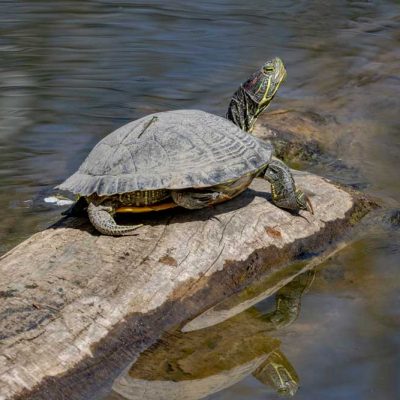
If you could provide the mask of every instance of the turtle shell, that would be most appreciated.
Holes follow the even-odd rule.
[[[243,131],[227,119],[203,111],[193,110],[179,110],[152,114],[124,125],[104,138],[95,146],[76,172],[56,188],[85,196],[95,193],[101,196],[135,191],[167,189],[202,188],[220,184],[255,171],[269,162],[272,155],[272,144],[262,141]]]

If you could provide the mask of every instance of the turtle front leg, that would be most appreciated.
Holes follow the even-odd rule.
[[[222,192],[215,191],[197,191],[172,191],[171,196],[174,202],[178,205],[184,208],[189,209],[199,209],[207,207],[216,204],[218,204],[231,198],[228,195]]]
[[[302,296],[308,291],[314,280],[316,271],[312,269],[299,275],[289,283],[281,288],[276,294],[275,299],[275,308],[273,311],[263,315],[263,320],[268,323],[270,329],[273,330],[289,326],[296,320],[300,312]]]
[[[266,168],[263,176],[271,185],[272,201],[276,206],[293,211],[307,210],[313,214],[313,208],[311,202],[304,192],[299,189],[297,189],[290,169],[281,161],[275,158],[273,158]]]
[[[136,229],[142,226],[142,224],[129,226],[130,225],[118,225],[115,221],[112,215],[113,211],[113,207],[101,205],[96,206],[94,203],[90,203],[87,210],[88,212],[89,219],[92,224],[96,229],[96,230],[105,235],[116,236],[123,236],[132,234]]]

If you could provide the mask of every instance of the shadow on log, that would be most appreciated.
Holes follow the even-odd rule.
[[[72,399],[98,398],[110,388],[114,379],[167,329],[182,327],[185,322],[223,300],[226,296],[237,292],[262,274],[276,271],[295,261],[310,259],[333,248],[336,241],[371,208],[372,204],[361,196],[346,191],[315,175],[295,172],[296,182],[312,196],[315,214],[304,213],[296,216],[275,207],[269,202],[269,188],[264,180],[254,180],[249,190],[233,200],[209,209],[192,212],[179,209],[136,218],[135,222],[145,223],[135,236],[117,238],[98,235],[85,219],[64,219],[54,226],[33,236],[0,258],[0,399]]]

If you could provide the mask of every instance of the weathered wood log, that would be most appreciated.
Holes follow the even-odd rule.
[[[64,219],[54,226],[33,236],[0,258],[0,399],[69,399],[96,398],[111,386],[113,379],[143,350],[156,340],[165,329],[180,325],[239,290],[266,271],[275,271],[296,260],[310,258],[326,250],[370,209],[370,203],[361,196],[346,191],[315,175],[296,172],[295,178],[299,186],[311,194],[316,214],[296,216],[275,207],[270,203],[269,188],[265,181],[256,179],[248,190],[238,197],[216,207],[193,212],[179,209],[137,217],[144,225],[136,236],[116,238],[98,235],[85,219]]]

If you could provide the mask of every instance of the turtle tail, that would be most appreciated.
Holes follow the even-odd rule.
[[[111,214],[113,210],[112,207],[103,206],[101,205],[97,206],[92,203],[90,203],[88,207],[88,215],[90,221],[97,231],[105,235],[114,236],[121,236],[130,235],[138,228],[143,225],[118,225],[115,221]]]

